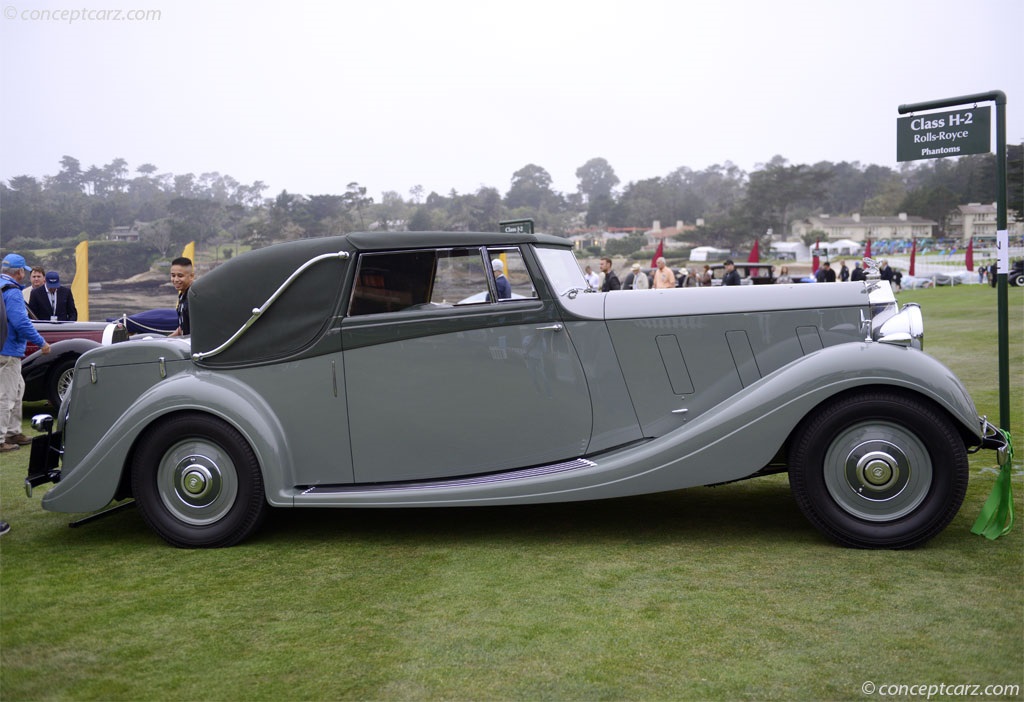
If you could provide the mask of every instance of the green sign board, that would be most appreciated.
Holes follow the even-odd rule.
[[[500,232],[506,234],[530,234],[534,233],[534,223],[533,219],[524,219],[522,220],[508,220],[499,222]]]
[[[897,119],[897,162],[974,154],[989,153],[991,137],[990,120],[990,106],[946,112],[910,116]]]

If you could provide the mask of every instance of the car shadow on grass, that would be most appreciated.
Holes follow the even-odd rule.
[[[823,541],[799,512],[784,477],[715,487],[703,487],[658,494],[584,502],[486,507],[391,509],[330,509],[274,510],[256,539],[273,541],[306,539],[394,543],[398,541],[417,542],[487,541],[560,542],[570,539],[575,541],[667,543],[687,539],[713,543],[744,542],[753,536],[791,541]]]
[[[699,487],[658,494],[595,501],[491,507],[459,507],[379,509],[272,509],[261,529],[244,543],[270,545],[336,542],[340,545],[358,542],[367,545],[400,543],[410,545],[462,543],[466,544],[551,543],[575,542],[669,544],[683,539],[711,546],[746,543],[751,541],[826,542],[800,514],[783,475],[714,487]],[[137,509],[128,508],[74,528],[66,527],[72,520],[89,515],[61,515],[64,533],[52,535],[67,543],[92,544],[116,542],[122,545],[162,543],[145,523]]]

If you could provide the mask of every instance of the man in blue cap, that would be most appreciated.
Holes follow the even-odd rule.
[[[28,307],[38,320],[48,320],[52,322],[63,321],[77,321],[78,315],[72,292],[69,288],[60,284],[59,274],[55,271],[50,271],[45,274],[45,284],[36,288],[31,292]]]
[[[50,353],[50,346],[34,326],[28,316],[24,299],[21,292],[26,273],[31,271],[23,256],[12,253],[4,257],[0,266],[0,291],[2,295],[4,320],[6,324],[5,337],[0,353],[0,452],[12,451],[31,443],[31,439],[22,433],[22,402],[25,386],[21,373],[21,360],[25,353],[27,342],[31,341],[40,347],[41,353],[46,354]]]

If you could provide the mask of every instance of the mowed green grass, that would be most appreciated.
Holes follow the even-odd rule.
[[[46,513],[21,490],[28,451],[0,458],[0,514],[14,526],[0,541],[0,700],[512,700],[865,699],[864,683],[1017,685],[1024,689],[1024,522],[994,543],[969,532],[994,482],[994,453],[973,455],[966,503],[949,528],[923,548],[899,552],[850,550],[831,545],[803,520],[782,476],[660,495],[593,503],[496,509],[389,511],[277,511],[256,538],[227,550],[189,551],[167,547],[132,510],[71,530],[68,515]],[[963,377],[982,414],[998,417],[995,291],[988,286],[902,292],[900,300],[920,302],[925,312],[926,349]],[[1014,434],[1022,438],[1024,291],[1009,290]],[[1013,480],[1018,515],[1024,513],[1020,450]]]

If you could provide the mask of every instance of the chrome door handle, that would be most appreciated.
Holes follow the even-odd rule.
[[[537,327],[537,331],[561,331],[563,328],[563,324],[558,323],[547,326]]]

